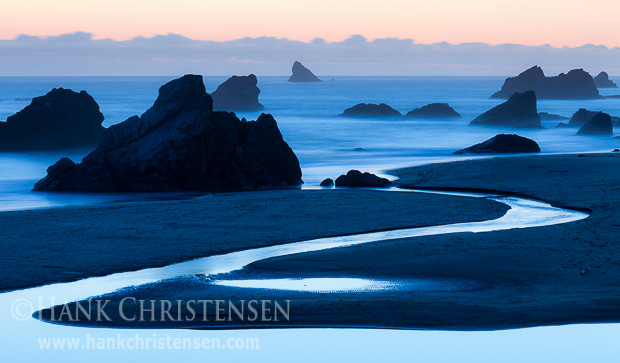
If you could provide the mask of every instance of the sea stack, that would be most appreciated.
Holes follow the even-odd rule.
[[[349,108],[345,109],[343,113],[338,116],[344,117],[357,118],[389,118],[402,117],[402,114],[388,105],[384,103],[379,104],[365,103],[361,103]]]
[[[233,113],[212,111],[212,98],[206,92],[202,77],[197,75],[187,75],[170,82],[160,88],[158,97],[152,107],[139,117],[134,116],[123,122],[107,129],[102,136],[99,146],[78,164],[66,158],[62,159],[48,169],[48,176],[36,183],[34,190],[43,191],[132,192],[199,191],[212,192],[230,190],[249,190],[267,187],[278,187],[301,184],[301,171],[297,157],[283,139],[275,121],[271,115],[263,114],[255,121],[239,120]]]
[[[456,151],[452,154],[462,154],[473,153],[477,154],[498,153],[537,153],[541,151],[539,145],[533,140],[513,134],[498,134],[492,138],[483,142],[461,150]]]
[[[614,82],[609,79],[609,75],[605,72],[600,72],[595,78],[594,76],[594,81],[597,88],[617,88],[617,86]]]
[[[10,151],[53,150],[96,146],[103,131],[102,123],[104,118],[97,103],[86,91],[76,92],[69,89],[55,88],[43,96],[34,98],[29,105],[14,115],[8,117],[6,122],[0,122],[0,151]]]
[[[613,135],[613,128],[611,118],[607,113],[600,112],[595,115],[588,121],[578,130],[577,135]]]
[[[433,103],[424,106],[420,108],[415,109],[407,113],[405,117],[409,118],[422,119],[452,119],[459,118],[462,116],[446,103]]]
[[[590,111],[581,107],[577,112],[574,113],[572,117],[571,117],[567,126],[574,127],[580,127],[584,125],[600,112],[598,111]],[[620,122],[620,118],[612,116],[610,116],[611,121],[616,124]]]
[[[507,98],[516,92],[534,91],[539,99],[597,99],[601,97],[591,75],[582,69],[572,70],[566,74],[562,73],[554,77],[546,77],[541,67],[535,66],[514,77],[506,79],[500,91],[492,95],[491,98]]]
[[[264,106],[259,101],[260,90],[257,85],[258,79],[253,73],[247,76],[233,76],[218,86],[216,90],[211,95],[213,102],[213,109],[224,111],[259,111],[264,110]]]
[[[312,73],[309,69],[302,65],[299,61],[294,61],[292,68],[292,75],[289,77],[288,82],[323,82],[319,78]]]
[[[537,111],[537,104],[536,95],[532,90],[524,93],[515,93],[505,102],[495,107],[479,116],[469,123],[471,125],[494,126],[537,128],[541,127],[541,119]]]

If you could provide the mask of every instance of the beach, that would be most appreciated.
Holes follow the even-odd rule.
[[[545,200],[556,206],[591,211],[591,216],[581,221],[553,226],[482,233],[468,233],[408,238],[274,258],[253,263],[247,268],[222,277],[240,279],[248,278],[267,279],[311,277],[351,277],[402,283],[406,287],[398,291],[384,291],[314,293],[215,286],[193,278],[183,278],[150,285],[106,295],[117,302],[128,296],[145,299],[194,299],[205,296],[230,300],[259,299],[291,300],[292,319],[284,324],[293,327],[318,326],[408,328],[455,330],[489,330],[575,323],[618,321],[620,297],[613,289],[620,280],[620,270],[615,257],[620,251],[614,244],[617,227],[615,206],[619,203],[613,191],[618,189],[620,159],[617,153],[496,158],[437,164],[393,171],[400,178],[397,183],[403,187],[493,191]],[[497,208],[497,203],[487,200],[432,195],[423,208],[424,221],[419,225],[427,225],[431,205],[440,208],[439,224],[450,223],[444,214],[449,211],[458,214],[481,213],[487,216],[480,220],[492,219],[502,214],[501,209],[491,213],[475,205],[481,201]],[[359,206],[358,196],[365,196],[382,208],[391,209],[411,196],[400,193],[342,190],[311,191],[330,200],[339,193],[353,193],[350,202]],[[354,213],[338,213],[333,223],[347,226],[349,233],[392,227],[396,222],[383,213],[372,229]],[[415,218],[416,212],[410,207],[425,203],[409,203],[396,214]],[[462,199],[464,208],[458,211],[444,201]],[[148,327],[176,327],[178,323],[171,322],[155,324],[146,322]],[[202,328],[226,328],[225,324],[201,323]],[[415,281],[431,281],[431,287],[415,288]],[[395,204],[389,206],[382,200],[393,195]],[[347,218],[362,224],[342,223]],[[244,323],[245,327],[258,327],[260,324]],[[330,233],[315,231],[317,235],[326,236]],[[426,197],[416,194],[413,198]]]
[[[0,213],[0,222],[3,227],[0,234],[5,246],[0,261],[4,267],[0,273],[0,290],[10,290],[140,269],[163,266],[196,258],[246,249],[323,237],[381,230],[481,220],[502,216],[506,209],[502,204],[484,200],[470,200],[456,197],[362,190],[305,190],[294,189],[224,194],[185,200],[81,206]]]

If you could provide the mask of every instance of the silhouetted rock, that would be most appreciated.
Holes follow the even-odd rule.
[[[363,148],[357,147],[359,148],[355,148],[351,151],[355,151],[358,152],[365,151],[365,149]]]
[[[321,187],[330,187],[334,185],[334,181],[330,178],[325,178],[320,184]]]
[[[245,190],[266,187],[277,187],[301,183],[301,171],[297,157],[282,138],[276,123],[271,115],[263,114],[255,121],[240,120],[231,112],[212,112],[212,98],[206,92],[201,76],[188,75],[170,82],[160,88],[158,97],[153,106],[140,117],[135,116],[106,130],[97,149],[85,157],[79,165],[67,159],[62,159],[48,169],[48,175],[35,184],[35,190],[44,191],[144,192]]]
[[[609,79],[609,75],[605,72],[601,72],[593,79],[595,84],[598,88],[617,88],[617,86],[614,82]]]
[[[310,70],[297,61],[294,61],[292,68],[292,75],[289,77],[288,82],[323,82],[319,78],[314,75]]]
[[[14,115],[8,117],[6,122],[0,122],[0,151],[51,150],[93,146],[97,145],[100,136],[104,130],[102,123],[104,118],[95,100],[85,91],[78,93],[68,89],[55,88],[43,96],[34,98],[30,104]]]
[[[569,117],[561,116],[562,115],[553,114],[545,112],[539,112],[538,114],[540,117],[542,121],[556,121],[569,120]]]
[[[568,124],[561,122],[557,124],[556,127],[557,128],[566,128],[571,127]]]
[[[598,111],[590,111],[581,107],[571,118],[569,122],[568,126],[573,127],[580,127],[584,125],[596,115],[600,112]],[[620,118],[612,116],[610,116],[612,123],[616,123],[620,122]]]
[[[233,76],[218,86],[216,90],[211,95],[213,102],[213,109],[225,111],[257,111],[264,110],[264,106],[259,101],[260,90],[257,86],[257,77],[253,74],[246,76]]]
[[[446,119],[459,118],[462,116],[446,103],[433,103],[427,105],[420,108],[415,109],[407,113],[405,117],[409,118],[432,119]]]
[[[499,126],[516,127],[534,125],[541,125],[540,117],[537,112],[536,96],[534,92],[529,91],[524,93],[515,93],[505,102],[497,106],[477,117],[469,125]]]
[[[339,116],[345,117],[360,118],[377,118],[398,117],[402,117],[401,113],[384,103],[378,104],[369,104],[361,103],[347,109],[341,114]]]
[[[599,112],[593,117],[588,121],[578,130],[577,135],[613,135],[613,128],[611,118],[607,113]]]
[[[591,75],[581,69],[572,70],[566,74],[562,73],[554,77],[546,77],[542,69],[537,66],[535,66],[514,77],[506,79],[501,90],[491,96],[493,98],[507,98],[516,92],[534,91],[539,99],[596,99],[601,97]]]
[[[349,170],[346,175],[342,175],[337,178],[334,185],[341,187],[386,187],[392,184],[388,179],[379,177],[379,176],[366,172],[362,173],[357,170]]]
[[[452,154],[481,153],[485,154],[488,153],[536,153],[541,151],[537,143],[533,140],[513,134],[498,134],[492,138],[481,143],[472,146],[468,148],[456,151]]]
[[[568,126],[574,127],[578,127],[582,126],[587,123],[590,119],[598,113],[599,112],[590,111],[586,109],[582,108],[581,107],[578,111],[573,114],[569,121]]]

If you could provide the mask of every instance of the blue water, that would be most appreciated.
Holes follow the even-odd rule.
[[[473,118],[502,101],[488,99],[503,83],[503,77],[324,77],[328,81],[321,83],[288,83],[285,77],[259,77],[260,99],[268,112],[274,115],[286,140],[300,158],[306,186],[315,186],[326,177],[334,178],[352,168],[377,172],[392,168],[465,158],[450,155],[454,151],[485,140],[498,133],[513,131],[466,126]],[[104,126],[109,126],[123,121],[133,115],[140,114],[153,104],[160,86],[175,77],[0,77],[0,121],[29,104],[29,99],[47,93],[53,86],[88,91],[98,102],[105,117]],[[68,152],[40,153],[0,153],[0,210],[7,210],[103,202],[131,198],[127,196],[91,195],[64,193],[35,193],[29,192],[35,181],[45,176],[47,167],[65,155],[78,162],[89,150],[75,150]],[[387,103],[403,113],[432,102],[448,102],[464,118],[452,121],[370,120],[345,119],[337,117],[344,109],[360,102]],[[576,129],[553,129],[557,122],[542,122],[549,130],[519,130],[518,134],[535,139],[545,153],[608,151],[620,147],[620,139],[575,136]],[[620,98],[582,101],[562,100],[541,100],[538,104],[539,112],[547,112],[570,116],[580,107],[603,111],[620,116]],[[204,77],[207,91],[212,91],[227,77]],[[255,119],[260,113],[237,113],[241,117]],[[620,90],[606,89],[600,92],[605,95],[620,94]],[[365,151],[352,151],[362,147]]]

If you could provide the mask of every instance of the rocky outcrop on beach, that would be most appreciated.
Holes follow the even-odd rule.
[[[342,114],[338,115],[342,117],[361,118],[383,118],[402,117],[402,114],[388,105],[384,103],[378,104],[371,104],[361,103],[349,108],[347,108]]]
[[[0,122],[0,150],[8,151],[51,150],[95,146],[104,130],[102,123],[104,118],[97,103],[86,91],[76,92],[69,89],[55,88],[43,96],[34,98],[29,105],[14,115],[8,117],[6,122]]]
[[[617,88],[617,86],[614,82],[609,79],[609,75],[605,72],[601,72],[593,79],[597,88]]]
[[[409,118],[428,119],[448,119],[459,118],[462,116],[446,103],[433,103],[424,106],[420,108],[415,109],[407,113],[405,117]]]
[[[320,184],[321,187],[330,187],[334,186],[334,182],[333,179],[329,178],[325,178]]]
[[[537,153],[541,151],[539,145],[533,140],[513,134],[498,134],[492,138],[483,142],[461,150],[456,151],[452,154],[469,154],[467,153],[482,154],[509,153]]]
[[[380,177],[374,174],[366,172],[363,173],[357,170],[349,170],[346,175],[341,175],[335,180],[335,185],[339,187],[386,187],[391,185],[391,183],[388,179]]]
[[[289,77],[288,82],[323,82],[319,78],[312,73],[309,69],[302,65],[299,61],[294,61],[292,68],[292,75]]]
[[[539,112],[538,114],[540,117],[542,121],[558,121],[569,120],[569,117],[549,113],[545,112]]]
[[[597,99],[601,97],[591,75],[582,69],[578,69],[572,70],[566,74],[562,73],[554,77],[546,77],[542,69],[538,66],[534,66],[515,77],[507,78],[502,86],[501,90],[492,95],[491,98],[507,98],[516,92],[534,91],[539,99]]]
[[[218,86],[216,90],[211,95],[213,102],[213,109],[224,111],[257,111],[264,110],[264,106],[259,101],[260,90],[257,85],[258,79],[253,73],[247,76],[233,76]]]
[[[612,121],[610,115],[602,112],[598,112],[589,120],[578,130],[577,135],[613,135],[613,130]]]
[[[240,120],[231,112],[213,112],[211,96],[206,93],[202,77],[197,75],[187,75],[170,82],[160,88],[158,97],[152,107],[139,117],[134,116],[123,122],[108,128],[102,136],[99,146],[78,164],[66,158],[62,159],[48,169],[48,176],[36,183],[34,190],[45,191],[136,192],[249,190],[265,187],[277,187],[301,184],[301,171],[297,157],[282,137],[275,120],[271,115],[263,114],[255,121]]]
[[[505,102],[480,115],[470,122],[470,125],[496,126],[517,127],[536,126],[541,124],[541,120],[538,114],[536,96],[532,90],[524,93],[515,93]]]

